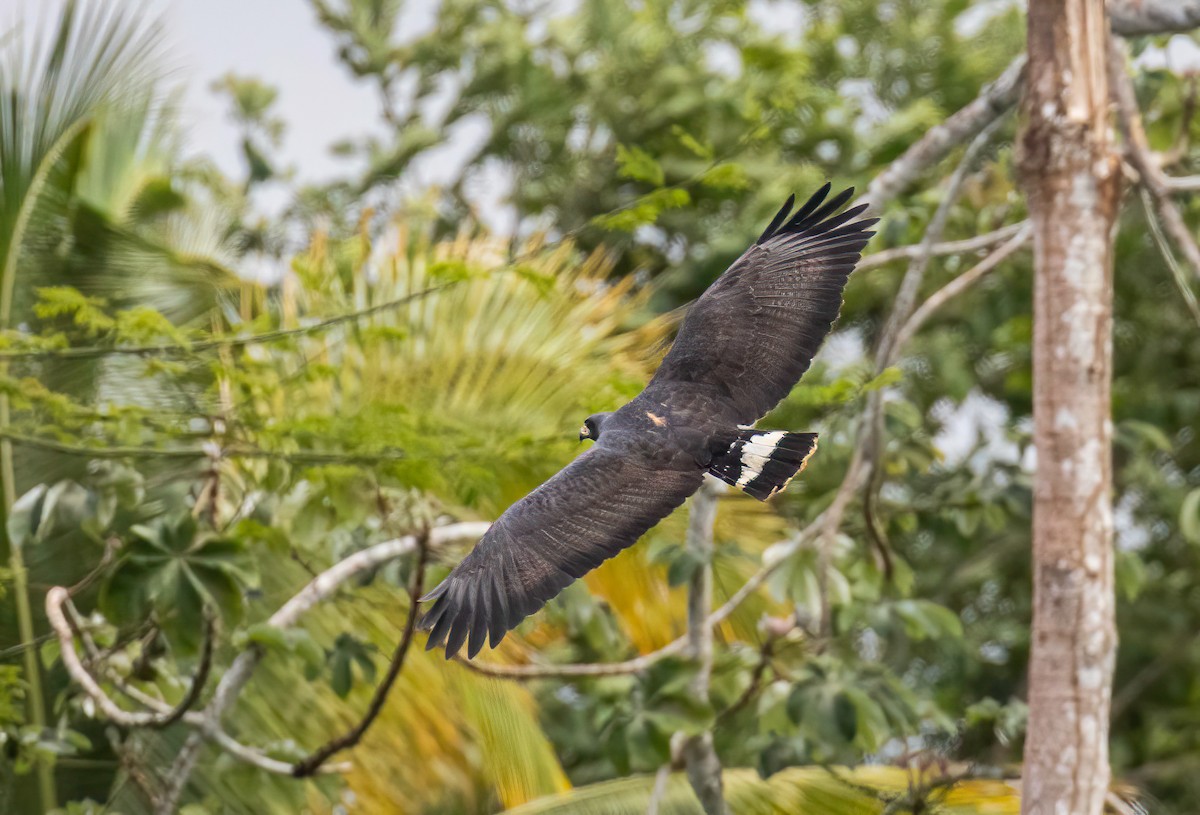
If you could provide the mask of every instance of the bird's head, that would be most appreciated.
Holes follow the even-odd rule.
[[[579,440],[591,439],[593,442],[599,439],[603,423],[607,417],[612,413],[604,413],[594,414],[586,419],[579,432]]]

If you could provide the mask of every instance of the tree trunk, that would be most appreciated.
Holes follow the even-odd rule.
[[[1029,674],[1029,725],[1025,748],[1022,812],[1026,815],[1100,815],[1109,782],[1107,747],[1112,674],[1116,647],[1112,547],[1110,398],[1112,295],[1112,233],[1118,205],[1119,175],[1109,124],[1106,43],[1108,27],[1103,0],[1037,0],[1029,6],[1026,124],[1019,141],[1020,169],[1033,225],[1035,269],[1033,370],[1034,434],[1037,455],[1033,526],[1034,611]]]

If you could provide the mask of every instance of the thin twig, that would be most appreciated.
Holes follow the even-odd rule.
[[[775,637],[768,633],[761,646],[759,660],[752,672],[750,681],[743,693],[730,705],[718,713],[716,718],[719,723],[733,716],[748,705],[762,687],[763,680],[770,665],[774,649]]]
[[[984,87],[976,99],[928,131],[876,177],[858,203],[868,203],[872,209],[879,210],[887,202],[899,196],[925,172],[958,146],[974,138],[1015,105],[1020,94],[1026,59],[1024,55],[1016,58],[995,81]]]
[[[125,727],[152,727],[160,723],[166,716],[154,713],[137,711],[126,711],[116,704],[100,686],[93,676],[83,665],[75,651],[73,620],[69,619],[63,607],[70,601],[67,589],[53,586],[47,593],[45,603],[48,622],[57,635],[60,643],[60,658],[69,675],[99,707],[106,717],[115,724]]]
[[[1028,224],[1023,221],[1022,228],[1010,237],[1008,241],[981,260],[977,264],[953,279],[931,295],[915,310],[898,332],[895,346],[902,349],[933,314],[947,303],[977,283],[1017,251],[1027,244],[1031,235],[1031,231]]]
[[[151,458],[170,459],[188,459],[211,458],[216,451],[223,458],[279,460],[302,464],[356,464],[369,465],[404,460],[405,453],[399,450],[382,453],[348,453],[290,452],[276,451],[253,448],[222,448],[218,450],[211,446],[188,448],[161,448],[111,445],[106,443],[102,446],[76,445],[22,434],[6,430],[0,430],[0,438],[8,439],[17,445],[97,459]]]
[[[51,349],[21,350],[0,350],[0,359],[86,359],[116,355],[151,356],[183,356],[217,349],[241,347],[272,342],[319,332],[346,322],[356,321],[409,303],[459,283],[461,281],[452,281],[369,307],[322,320],[313,324],[296,328],[273,330],[254,335],[226,337],[189,343],[133,346],[86,346]]]
[[[661,804],[666,794],[667,786],[672,770],[670,762],[664,764],[657,770],[654,783],[649,801],[647,806],[646,815],[658,815]]]
[[[394,652],[384,679],[378,686],[363,718],[345,734],[331,740],[295,765],[293,775],[298,778],[310,777],[327,760],[338,752],[356,746],[381,712],[388,695],[402,669],[415,631],[418,613],[419,599],[423,594],[424,578],[429,549],[427,532],[417,538],[417,560],[410,590],[410,604],[402,636]]]
[[[114,559],[116,551],[120,548],[121,543],[119,538],[111,537],[106,540],[104,552],[100,562],[82,578],[67,589],[68,595],[74,597],[89,588],[104,572]]]
[[[1185,304],[1198,324],[1200,324],[1200,302],[1190,286],[1185,273],[1177,259],[1163,231],[1160,219],[1155,216],[1155,207],[1152,195],[1143,184],[1139,191],[1143,208],[1152,237],[1172,276],[1173,281]]]
[[[84,667],[74,649],[74,637],[78,627],[72,616],[68,617],[65,609],[70,606],[66,588],[52,586],[46,597],[47,620],[60,642],[60,659],[74,682],[79,685],[113,724],[127,728],[152,728],[164,726],[172,721],[181,720],[190,727],[199,728],[207,724],[207,719],[200,713],[189,710],[183,705],[171,706],[132,687],[115,677],[108,677],[117,689],[130,698],[147,707],[150,711],[126,711],[115,703],[100,687],[89,671]],[[205,735],[225,752],[245,763],[274,774],[291,775],[292,765],[266,756],[238,742],[221,730],[213,730]],[[324,770],[331,772],[345,772],[349,766],[327,766]],[[97,653],[88,636],[80,636],[93,655]],[[192,688],[201,688],[204,683],[203,678],[198,674]],[[194,704],[194,699],[184,699],[189,704]]]
[[[928,246],[925,241],[884,250],[863,257],[856,267],[857,272],[878,267],[897,260],[910,259],[925,254],[935,257],[972,253],[988,249],[1007,240],[1027,225],[1027,221],[1020,221],[980,235],[961,240],[938,242]]]
[[[158,800],[158,796],[155,790],[155,783],[145,771],[129,743],[129,738],[122,739],[120,733],[113,728],[109,728],[106,733],[111,747],[118,758],[120,767],[127,775],[136,789],[150,806],[154,806]],[[116,800],[115,790],[110,796],[109,800]]]
[[[932,249],[941,239],[953,208],[960,196],[963,187],[977,160],[1005,120],[1003,113],[997,116],[975,135],[948,181],[946,190],[926,229],[917,253],[911,259],[896,296],[892,311],[881,335],[876,350],[875,368],[877,375],[891,365],[899,350],[898,339],[903,327],[916,305],[916,300],[932,258]],[[863,456],[862,461],[868,486],[864,493],[862,507],[866,530],[885,577],[890,580],[893,571],[891,551],[884,526],[875,509],[883,478],[882,460],[884,449],[884,391],[877,390],[869,394],[865,414],[861,427]]]
[[[187,692],[175,708],[150,725],[157,729],[166,728],[183,718],[198,701],[207,683],[211,671],[216,635],[216,612],[206,604],[204,609],[205,625],[203,644],[197,668]]]
[[[1123,42],[1111,37],[1109,56],[1109,68],[1111,91],[1117,106],[1119,126],[1125,141],[1125,151],[1130,163],[1136,171],[1146,197],[1152,200],[1153,206],[1146,206],[1146,215],[1154,236],[1185,302],[1195,318],[1200,322],[1200,305],[1178,266],[1173,254],[1161,239],[1160,224],[1155,222],[1154,213],[1157,212],[1161,227],[1180,249],[1194,276],[1200,279],[1200,249],[1186,224],[1178,207],[1170,195],[1171,187],[1149,147],[1132,79],[1127,69],[1128,55]]]

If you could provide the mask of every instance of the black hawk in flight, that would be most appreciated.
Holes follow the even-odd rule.
[[[795,196],[790,197],[758,240],[693,303],[671,348],[647,388],[619,410],[588,417],[579,435],[596,443],[557,474],[507,510],[441,584],[421,600],[435,602],[419,625],[430,632],[428,649],[445,643],[447,659],[468,643],[468,657],[475,656],[489,637],[494,648],[506,633],[573,582],[628,547],[692,495],[709,473],[763,501],[778,492],[803,468],[816,447],[816,434],[753,429],[753,425],[786,396],[804,373],[838,315],[845,285],[878,219],[856,220],[866,205],[835,214],[852,197],[852,188],[827,201],[828,183],[789,218]]]

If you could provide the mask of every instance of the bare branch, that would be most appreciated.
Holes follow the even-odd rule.
[[[249,647],[235,659],[218,684],[211,700],[202,713],[200,729],[186,740],[167,774],[167,785],[156,811],[159,815],[172,815],[178,807],[179,800],[199,758],[199,751],[205,738],[213,739],[220,728],[221,718],[238,697],[265,654],[263,648],[257,644]],[[340,561],[316,577],[271,616],[267,624],[280,628],[291,628],[308,611],[330,596],[344,583],[362,572],[414,551],[418,544],[417,537],[412,535],[374,545]],[[465,522],[435,528],[429,531],[429,546],[436,548],[453,541],[481,537],[491,524],[484,522]],[[292,764],[283,764],[285,774],[292,774]]]
[[[655,781],[647,807],[646,815],[659,815],[660,806],[667,790],[667,785],[671,775],[672,769],[669,762],[659,768],[655,776]]]
[[[423,594],[424,578],[428,553],[428,534],[423,534],[417,541],[417,560],[410,590],[410,604],[402,636],[393,654],[385,677],[376,689],[368,708],[360,722],[344,734],[331,740],[295,765],[293,773],[296,778],[310,777],[334,754],[357,745],[380,713],[390,691],[402,669],[415,631],[418,615],[419,599]]]
[[[1014,60],[996,80],[984,88],[976,99],[928,131],[874,179],[859,202],[869,204],[873,210],[881,210],[884,204],[900,195],[926,171],[942,159],[954,148],[971,140],[1015,105],[1020,93],[1026,57],[1020,56]]]
[[[1200,0],[1107,0],[1108,14],[1113,32],[1124,37],[1187,31],[1200,26]]]
[[[1003,121],[1003,114],[995,118],[972,139],[958,165],[948,181],[946,190],[928,225],[922,240],[911,257],[909,266],[897,293],[891,314],[879,340],[876,353],[876,372],[881,371],[889,365],[894,357],[898,333],[913,309],[916,298],[933,255],[932,249],[941,239],[953,207],[957,202],[967,177],[975,165],[976,161]]]
[[[75,622],[67,615],[69,596],[63,587],[53,587],[47,592],[46,603],[47,620],[60,642],[60,657],[69,675],[95,703],[109,720],[122,728],[159,728],[180,720],[192,727],[199,727],[205,724],[205,717],[189,709],[203,686],[207,670],[199,671],[187,696],[176,706],[169,705],[132,687],[115,677],[108,677],[119,691],[150,709],[149,711],[126,711],[108,696],[80,660],[74,649]],[[238,742],[220,730],[211,733],[209,738],[223,750],[243,762],[275,774],[290,775],[293,765],[272,759]],[[330,772],[346,772],[348,764],[324,768]],[[88,638],[81,637],[87,646]],[[207,659],[211,663],[211,650]]]
[[[862,258],[856,268],[858,272],[878,267],[897,260],[913,258],[926,253],[931,257],[937,257],[972,253],[988,249],[1009,239],[1027,224],[1024,220],[974,237],[960,240],[939,242],[926,246],[924,242],[897,247],[873,253]]]
[[[216,615],[212,608],[206,605],[204,610],[205,620],[205,628],[202,648],[197,668],[187,692],[175,707],[149,726],[159,729],[166,728],[183,718],[198,701],[207,683],[211,671],[216,635]]]
[[[48,622],[58,637],[60,646],[60,658],[69,675],[97,705],[107,718],[119,726],[135,728],[159,726],[165,722],[177,720],[186,709],[161,714],[139,711],[126,711],[112,700],[82,663],[75,651],[74,629],[63,607],[69,601],[69,594],[66,588],[55,586],[46,593],[45,606]]]
[[[965,291],[995,269],[1005,260],[1028,243],[1031,233],[1028,223],[1022,222],[1021,227],[1006,242],[967,271],[954,278],[926,299],[912,314],[899,331],[896,338],[896,348],[902,348],[907,344],[930,316],[952,299]]]
[[[1111,92],[1117,104],[1118,121],[1125,144],[1126,156],[1140,178],[1141,184],[1153,203],[1153,208],[1147,207],[1147,217],[1158,238],[1154,215],[1156,211],[1163,228],[1182,253],[1194,276],[1200,279],[1200,250],[1187,225],[1179,208],[1171,197],[1171,183],[1162,171],[1149,145],[1138,106],[1132,80],[1127,69],[1128,55],[1123,42],[1112,37],[1108,69]],[[1172,253],[1160,242],[1160,246],[1183,297],[1196,319],[1200,321],[1200,312],[1195,295],[1181,275]]]
[[[859,202],[870,204],[872,209],[879,210],[888,202],[906,191],[923,173],[936,164],[954,148],[973,138],[999,116],[1014,106],[1020,95],[1026,57],[1022,55],[1016,58],[995,81],[984,87],[976,99],[931,129],[874,179]],[[1189,30],[1200,25],[1200,0],[1108,0],[1112,31],[1121,36],[1131,36]]]
[[[1182,176],[1167,176],[1163,175],[1162,181],[1166,188],[1173,192],[1195,192],[1200,191],[1200,175]]]

